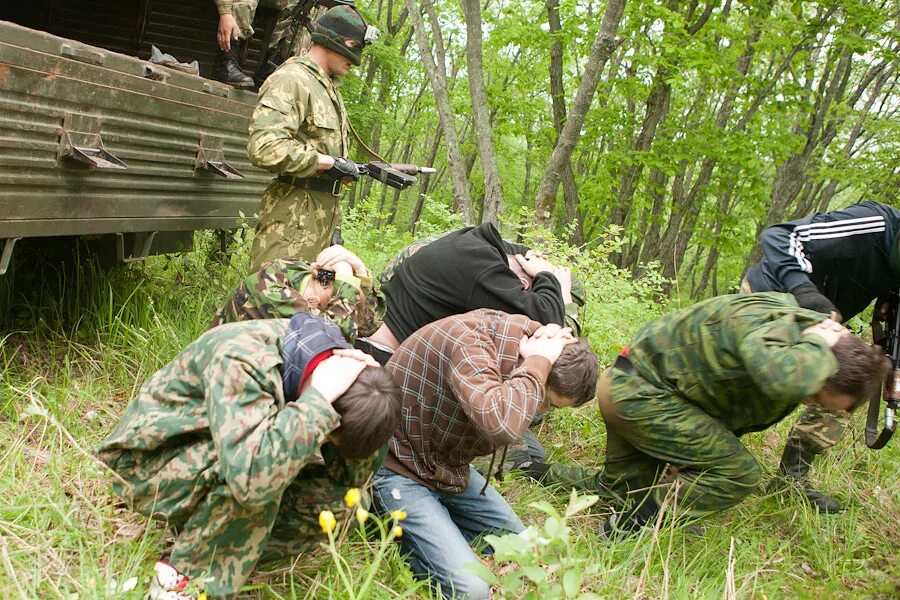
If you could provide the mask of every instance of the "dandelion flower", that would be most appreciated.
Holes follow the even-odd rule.
[[[396,521],[401,521],[407,518],[407,514],[404,510],[397,510],[391,511],[390,516]]]
[[[323,532],[327,534],[335,530],[336,524],[336,520],[334,515],[331,511],[327,510],[320,511],[319,520],[319,524]]]
[[[403,531],[402,527],[398,525],[396,525],[392,527],[391,533],[394,538],[397,538],[402,537]]]
[[[361,507],[357,507],[355,515],[357,520],[360,524],[364,524],[367,519],[368,519],[369,515],[368,511]]]
[[[358,504],[361,498],[361,493],[359,489],[354,487],[347,490],[347,491],[344,497],[344,501],[347,506],[352,508]]]

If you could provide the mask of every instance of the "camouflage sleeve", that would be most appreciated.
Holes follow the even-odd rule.
[[[218,15],[232,14],[233,0],[214,0],[218,11]]]
[[[307,115],[305,107],[308,91],[304,88],[303,81],[294,76],[296,72],[280,69],[269,78],[261,90],[249,130],[249,136],[247,150],[251,163],[260,168],[273,172],[288,173],[296,177],[309,177],[317,174],[318,152],[308,141],[302,141],[294,138]]]
[[[289,318],[298,312],[309,312],[309,307],[305,297],[288,282],[283,281],[275,282],[268,280],[267,284],[248,291],[248,302],[256,306],[262,318]]]
[[[579,319],[579,305],[574,302],[565,305],[565,318],[564,316],[565,326],[571,327],[573,332],[576,337],[580,337],[581,331],[581,325]]]
[[[837,361],[824,339],[814,334],[801,334],[798,325],[784,317],[767,323],[749,333],[740,343],[739,351],[741,359],[750,377],[768,398],[778,398],[788,401],[800,401],[819,391],[827,379],[837,371]]]
[[[358,335],[363,336],[370,336],[378,329],[383,321],[386,305],[383,294],[380,291],[380,287],[373,285],[372,280],[365,277],[362,281],[361,291],[362,297],[356,308],[355,320],[358,330]]]
[[[297,401],[288,403],[283,409],[278,409],[274,394],[280,387],[280,372],[274,368],[264,372],[243,357],[247,348],[232,348],[216,356],[208,368],[206,377],[211,383],[206,392],[210,431],[218,454],[223,476],[237,501],[244,506],[259,506],[276,500],[304,466],[313,458],[328,434],[338,426],[340,417],[328,402],[313,388],[306,390]]]
[[[355,310],[360,298],[361,280],[355,276],[337,275],[334,281],[334,287],[332,299],[325,309],[324,316],[336,324],[340,329],[345,338],[352,343],[357,338],[357,326],[355,320]]]

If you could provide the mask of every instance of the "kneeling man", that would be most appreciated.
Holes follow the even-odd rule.
[[[799,307],[793,295],[770,292],[712,298],[645,324],[601,380],[597,398],[607,429],[606,461],[602,472],[552,466],[543,478],[545,482],[566,483],[631,496],[624,509],[601,527],[601,535],[634,532],[655,517],[669,492],[675,491],[679,516],[700,516],[735,506],[757,488],[761,477],[759,464],[739,440],[740,435],[770,428],[802,404],[834,410],[852,410],[866,401],[889,368],[883,353],[869,346],[836,322],[815,311]]]
[[[178,532],[168,557],[157,564],[149,595],[151,600],[191,600],[203,589],[212,597],[231,597],[238,593],[259,560],[293,555],[323,540],[316,522],[320,510],[340,511],[346,489],[363,485],[382,462],[384,444],[399,422],[399,393],[389,374],[367,355],[349,347],[335,324],[300,312],[291,319],[267,319],[221,325],[205,333],[144,384],[113,431],[98,449],[99,457],[116,473],[115,490],[141,515],[165,521]],[[312,463],[320,449],[325,465]]]
[[[489,598],[490,586],[462,566],[478,560],[469,545],[484,533],[521,532],[524,528],[514,511],[469,463],[476,456],[503,453],[504,447],[521,437],[537,411],[550,406],[578,406],[594,397],[598,370],[597,358],[586,341],[575,338],[569,329],[553,324],[544,326],[523,315],[510,315],[499,311],[482,309],[433,322],[406,339],[386,365],[401,389],[402,406],[401,421],[389,443],[388,456],[375,478],[375,500],[384,511],[403,510],[408,512],[401,541],[416,576],[431,576],[444,595],[476,599]]]

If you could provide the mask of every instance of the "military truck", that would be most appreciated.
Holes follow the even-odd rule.
[[[194,230],[235,228],[242,213],[251,218],[258,209],[261,193],[272,176],[250,165],[245,150],[248,126],[256,100],[256,93],[234,89],[221,83],[148,62],[152,45],[184,62],[198,60],[201,75],[208,74],[215,54],[218,15],[212,0],[31,0],[0,3],[0,274],[6,273],[17,246],[83,240],[104,256],[121,263],[142,259],[149,255],[189,248]],[[237,48],[245,68],[251,73],[264,50],[278,12],[263,0],[257,14],[255,37]]]

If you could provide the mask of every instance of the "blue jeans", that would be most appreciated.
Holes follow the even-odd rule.
[[[419,578],[431,577],[433,582],[440,585],[443,596],[476,600],[489,599],[490,585],[475,574],[460,568],[464,565],[478,560],[470,545],[477,538],[483,534],[519,533],[525,528],[512,508],[492,486],[488,486],[484,496],[480,495],[486,479],[470,466],[468,489],[459,494],[450,494],[433,490],[414,480],[382,467],[377,472],[374,479],[375,499],[379,509],[388,512],[398,509],[406,511],[407,517],[402,523],[404,533],[400,539],[403,551],[415,576]]]

